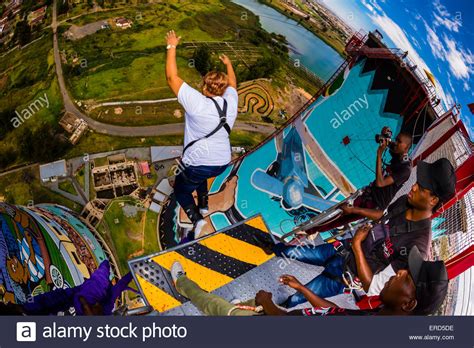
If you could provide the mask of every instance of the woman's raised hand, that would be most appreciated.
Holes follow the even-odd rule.
[[[176,46],[178,45],[181,38],[180,36],[178,37],[175,32],[174,30],[169,30],[166,35],[166,39],[167,45],[171,45]]]
[[[228,65],[226,64],[231,64],[231,60],[224,54],[221,54],[219,57],[219,58],[222,62],[223,64]]]

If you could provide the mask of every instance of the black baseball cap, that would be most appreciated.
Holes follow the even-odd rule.
[[[417,164],[417,181],[421,187],[430,190],[433,194],[439,198],[441,202],[445,202],[451,198],[455,194],[456,178],[455,171],[449,160],[445,158],[442,158],[432,163],[421,161]]]
[[[422,256],[418,248],[415,245],[410,251],[408,258],[409,270],[414,282],[416,286],[416,295],[417,305],[414,312],[415,314],[424,315],[431,314],[437,310],[445,299],[447,293],[449,280],[446,268],[443,261],[425,261]]]

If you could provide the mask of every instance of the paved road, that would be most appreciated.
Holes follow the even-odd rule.
[[[99,133],[116,136],[129,137],[141,137],[180,134],[184,132],[184,123],[169,124],[163,125],[136,127],[131,127],[119,126],[102,123],[91,118],[83,113],[73,102],[68,92],[64,79],[58,42],[57,27],[57,0],[55,0],[53,6],[53,12],[52,27],[54,35],[53,39],[54,57],[58,81],[64,104],[65,110],[79,118],[83,119],[88,123],[90,128]],[[268,125],[263,125],[237,121],[234,126],[234,129],[256,132],[260,133],[269,134],[275,131],[275,127]]]

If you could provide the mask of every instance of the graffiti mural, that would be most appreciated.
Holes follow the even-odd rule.
[[[82,284],[85,278],[89,278],[91,273],[98,268],[99,258],[95,255],[105,255],[102,250],[92,251],[91,246],[97,245],[97,241],[86,240],[83,235],[75,229],[71,223],[62,216],[53,214],[45,208],[33,207],[19,207],[0,202],[0,302],[25,303],[29,297],[59,288],[68,288]],[[62,210],[63,209],[54,205],[54,209]],[[63,214],[68,214],[67,210],[63,210]]]
[[[405,98],[403,80],[389,85],[388,70],[365,57],[343,68],[332,85],[284,128],[255,150],[231,163],[223,174],[208,181],[209,193],[209,212],[205,217],[208,223],[204,231],[210,233],[230,226],[260,213],[273,234],[280,237],[291,231],[297,226],[344,199],[359,188],[369,184],[375,177],[376,143],[373,139],[383,126],[389,126],[396,135],[406,122],[402,114],[402,105],[399,98]],[[183,210],[177,204],[172,194],[165,204],[160,219],[160,238],[163,248],[175,246],[191,225]],[[386,153],[385,163],[391,159]]]

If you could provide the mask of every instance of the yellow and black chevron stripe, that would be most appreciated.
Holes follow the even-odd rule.
[[[275,255],[267,255],[256,243],[252,236],[257,234],[262,238],[271,240],[269,232],[261,216],[256,216],[229,229],[209,236],[193,243],[170,251],[165,251],[157,255],[139,259],[130,262],[130,266],[141,291],[148,303],[158,312],[163,312],[181,305],[188,300],[177,292],[172,282],[170,273],[171,265],[178,260],[183,266],[189,278],[197,283],[200,287],[209,292],[218,289],[254,268],[271,259]]]

